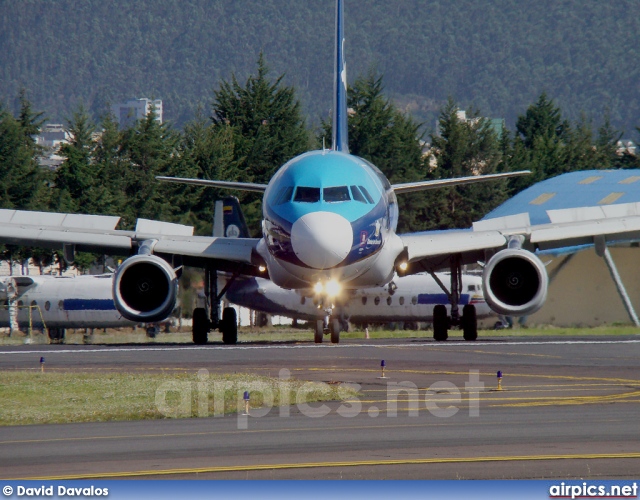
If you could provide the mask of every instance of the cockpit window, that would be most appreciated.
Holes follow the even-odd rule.
[[[288,186],[283,188],[277,198],[276,197],[275,205],[280,205],[285,203],[291,200],[291,198],[293,191],[293,186]]]
[[[349,191],[347,186],[340,186],[336,187],[328,187],[323,189],[323,200],[326,202],[334,202],[349,201],[350,199]]]
[[[367,190],[364,186],[359,186],[360,189],[365,197],[369,203],[373,204],[374,203],[373,199]]]
[[[366,204],[367,202],[365,198],[357,186],[351,186],[351,190],[352,196],[355,201],[358,201]]]
[[[299,202],[312,203],[319,202],[320,198],[320,188],[310,187],[304,187],[298,186],[296,192],[294,199],[295,202]]]

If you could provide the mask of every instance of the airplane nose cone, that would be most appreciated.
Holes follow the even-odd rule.
[[[328,212],[313,212],[303,216],[293,224],[291,232],[291,243],[295,254],[304,264],[316,269],[325,269],[333,267],[341,263],[347,256],[352,248],[353,236],[351,225],[343,216]]]

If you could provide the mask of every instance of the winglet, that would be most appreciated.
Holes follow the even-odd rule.
[[[346,64],[344,58],[344,30],[343,19],[344,15],[343,0],[337,0],[336,5],[336,30],[335,49],[334,72],[334,98],[332,132],[332,148],[336,151],[349,152],[348,143],[347,106],[347,87]]]

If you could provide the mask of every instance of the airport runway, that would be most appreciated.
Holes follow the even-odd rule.
[[[269,345],[147,346],[25,346],[0,348],[0,370],[37,368],[40,356],[46,356],[48,370],[185,370],[194,372],[205,367],[210,373],[247,372],[276,376],[285,368],[298,379],[360,385],[360,396],[352,401],[274,408],[265,416],[244,417],[236,415],[213,418],[9,427],[0,428],[0,477],[5,478],[279,478],[431,479],[554,478],[636,478],[640,469],[640,339],[615,337],[533,340],[513,337],[466,343],[458,340],[440,344],[426,339],[347,341],[337,346],[306,343]],[[502,390],[497,391],[497,370],[503,371]],[[385,379],[381,378],[381,360],[385,360]]]

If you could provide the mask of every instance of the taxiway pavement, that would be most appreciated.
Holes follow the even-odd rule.
[[[209,418],[0,427],[0,477],[5,478],[257,478],[455,479],[460,478],[637,478],[640,462],[640,370],[640,340],[633,337],[565,338],[512,338],[488,339],[472,343],[454,340],[443,344],[423,339],[349,341],[336,345],[301,343],[188,346],[182,345],[110,346],[36,346],[0,347],[0,370],[37,369],[40,356],[46,356],[47,370],[194,371],[204,368],[211,373],[247,372],[278,377],[283,368],[295,378],[336,384],[348,383],[359,387],[360,395],[353,400],[276,408],[262,416],[229,415]],[[496,390],[498,369],[503,373],[500,391]],[[380,378],[383,359],[386,378]]]

